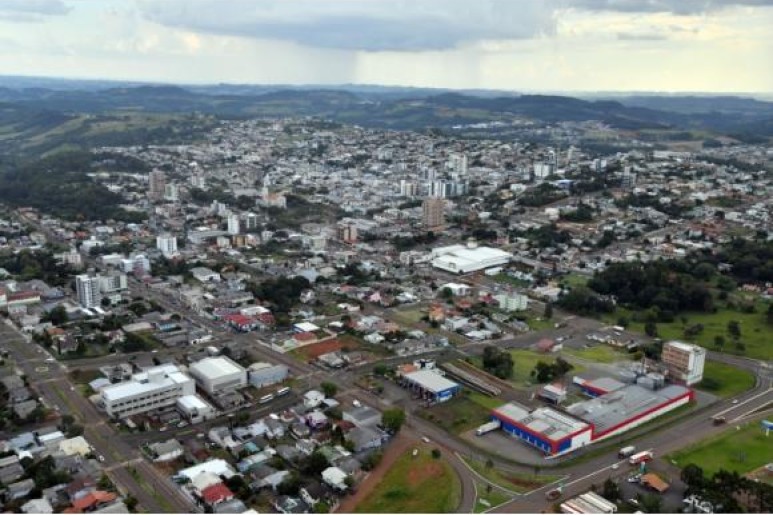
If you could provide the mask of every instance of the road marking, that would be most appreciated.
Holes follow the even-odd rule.
[[[728,412],[732,411],[749,403],[763,396],[768,394],[773,391],[773,387],[769,387],[768,389],[739,403],[732,405],[726,409],[722,411],[716,413],[712,416],[715,417],[720,416]]]

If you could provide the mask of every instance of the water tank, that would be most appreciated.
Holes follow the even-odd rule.
[[[638,376],[634,371],[628,370],[620,370],[617,374],[619,381],[626,383],[631,384],[635,383]]]

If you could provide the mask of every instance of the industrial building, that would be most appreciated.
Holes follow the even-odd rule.
[[[189,373],[196,381],[200,388],[212,395],[244,387],[247,385],[247,373],[244,368],[225,356],[219,356],[205,358],[191,365],[189,369]]]
[[[402,375],[402,384],[410,389],[426,400],[434,402],[443,402],[448,400],[461,391],[461,385],[446,378],[436,369],[424,369]]]
[[[591,491],[580,495],[561,503],[560,507],[562,513],[575,514],[609,514],[617,512],[617,506],[603,497]]]
[[[669,341],[664,344],[662,353],[661,360],[668,370],[669,377],[672,381],[676,381],[688,385],[698,384],[702,380],[706,354],[706,350],[702,347],[678,341]]]
[[[539,449],[549,455],[553,455],[567,453],[590,444],[592,440],[592,426],[585,422],[567,415],[551,408],[541,407],[531,411],[521,405],[511,402],[492,411],[492,419],[500,422],[502,430]]]
[[[273,365],[265,362],[251,364],[248,370],[248,382],[253,386],[259,388],[279,383],[283,381],[288,377],[289,371],[288,366],[277,364]]]
[[[443,247],[433,250],[432,255],[432,265],[436,268],[454,273],[464,274],[504,265],[508,264],[512,258],[511,254],[504,251],[489,247],[478,247],[475,243],[471,243],[466,246],[462,245],[454,245]]]
[[[180,397],[195,394],[195,382],[187,375],[181,372],[177,366],[171,365],[161,365],[133,375],[130,381],[105,387],[100,392],[101,403],[108,415],[117,418],[121,418],[143,413],[160,408],[174,405]]]

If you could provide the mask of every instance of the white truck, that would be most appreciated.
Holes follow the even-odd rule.
[[[636,447],[632,445],[631,446],[627,446],[620,449],[618,453],[619,458],[626,458],[634,454]]]
[[[478,427],[476,431],[476,436],[480,436],[500,428],[500,421],[495,420],[484,424]]]

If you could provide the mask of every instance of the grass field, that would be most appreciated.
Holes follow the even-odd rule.
[[[557,356],[553,354],[544,354],[525,349],[515,349],[510,351],[514,364],[512,378],[508,380],[514,388],[526,388],[532,385],[531,372],[539,361],[547,363],[552,363]],[[478,357],[473,357],[472,362],[477,368],[482,368],[482,360]],[[573,362],[574,368],[573,373],[581,372],[584,368],[580,365]]]
[[[765,316],[768,303],[761,301],[757,303],[755,313],[744,313],[726,308],[721,309],[714,313],[686,313],[682,315],[688,320],[686,324],[681,320],[681,316],[677,317],[674,322],[657,324],[658,336],[664,340],[675,339],[685,339],[684,334],[685,327],[701,323],[705,329],[697,336],[687,339],[691,342],[713,350],[720,350],[715,345],[715,336],[723,336],[726,342],[721,352],[747,356],[752,358],[769,360],[773,355],[773,328],[766,323]],[[739,322],[741,331],[740,341],[745,345],[745,351],[737,350],[727,331],[727,325],[730,320],[735,320]],[[608,315],[602,318],[610,323],[616,324],[619,317],[624,316],[631,320],[630,312],[618,308],[614,314]],[[644,323],[631,322],[627,329],[644,334]]]
[[[460,501],[461,491],[460,481],[451,467],[444,459],[432,459],[429,448],[422,447],[418,456],[413,457],[411,451],[406,452],[394,464],[374,491],[369,494],[356,508],[356,513],[446,513],[455,511]]]
[[[492,397],[483,394],[476,391],[470,391],[466,393],[466,394],[469,399],[483,407],[488,409],[492,409],[497,408],[504,404],[505,401],[496,397]]]
[[[751,422],[740,430],[730,428],[718,437],[703,441],[682,451],[673,454],[668,457],[676,462],[678,466],[683,467],[691,463],[699,466],[703,469],[706,476],[710,476],[721,469],[736,471],[740,474],[745,474],[771,461],[771,439],[767,437],[758,422]]]
[[[423,410],[420,412],[423,417],[435,423],[447,431],[457,434],[473,429],[490,420],[490,409],[469,398],[465,395],[463,395]]]
[[[407,325],[413,325],[419,323],[425,314],[419,309],[410,309],[400,310],[396,309],[391,311],[390,316],[392,318],[399,322],[403,323]]]
[[[511,497],[507,495],[499,489],[495,488],[491,488],[489,492],[487,486],[488,485],[476,480],[477,497],[474,509],[474,513],[481,513],[491,508],[499,505],[511,499]]]
[[[561,476],[549,475],[541,475],[510,473],[499,470],[493,467],[487,468],[484,462],[465,458],[464,461],[468,465],[476,472],[490,482],[508,490],[513,492],[522,493],[527,492],[559,480]]]
[[[704,368],[704,373],[703,380],[698,386],[699,389],[711,393],[720,397],[730,397],[743,392],[753,387],[755,382],[754,375],[747,371],[726,364],[713,361],[706,361]]]
[[[590,348],[580,349],[574,349],[566,348],[561,351],[561,354],[565,354],[586,360],[598,363],[612,363],[622,361],[627,361],[631,360],[631,354],[619,351],[607,345],[600,344]]]

